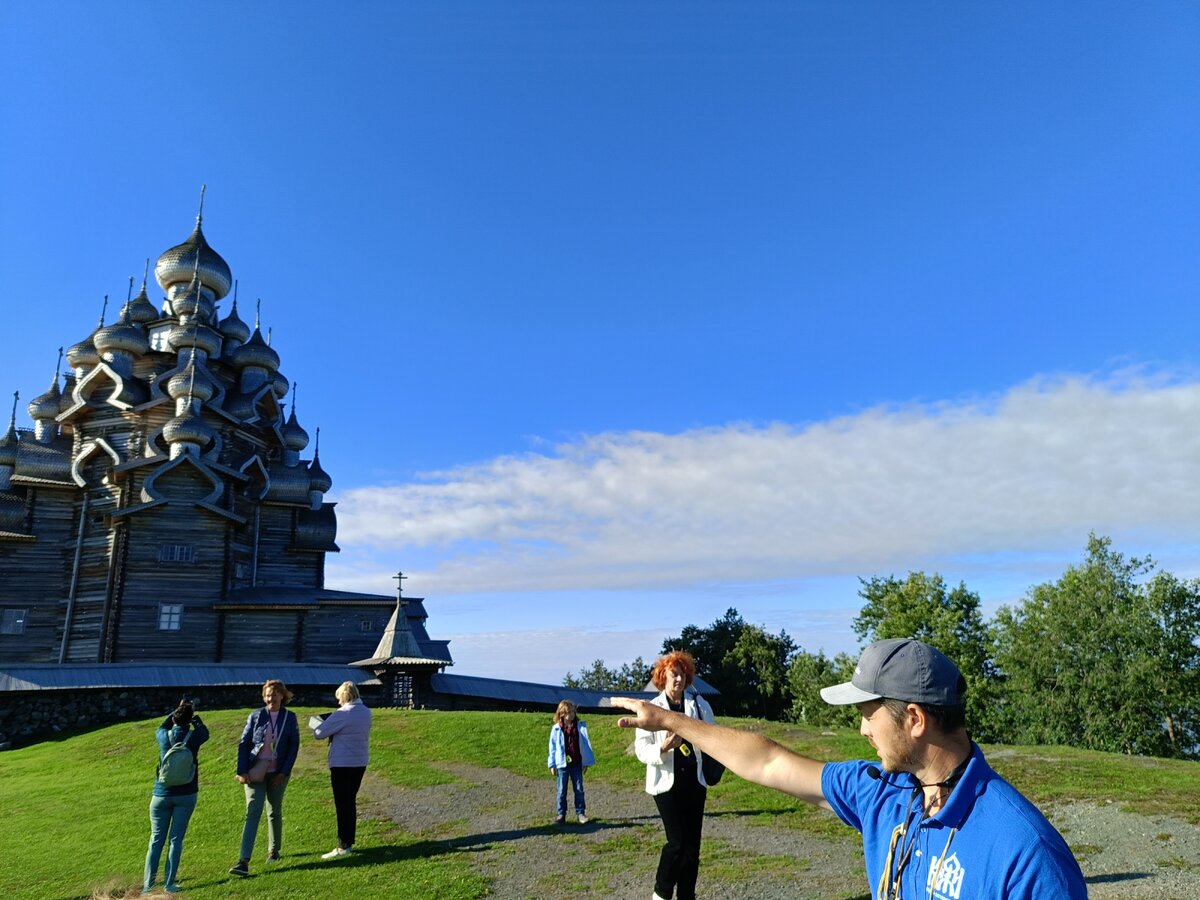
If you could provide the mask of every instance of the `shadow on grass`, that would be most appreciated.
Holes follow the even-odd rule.
[[[478,833],[436,840],[423,840],[402,844],[373,846],[355,850],[352,854],[331,860],[324,860],[315,855],[308,859],[290,856],[288,869],[318,869],[334,866],[368,866],[450,854],[482,852],[497,844],[530,838],[570,834],[588,834],[642,827],[652,819],[657,822],[657,817],[643,816],[616,820],[590,820],[586,825],[570,824],[559,825],[551,824]]]
[[[360,867],[381,865],[455,854],[485,852],[496,844],[528,838],[572,834],[587,834],[643,827],[651,822],[658,823],[658,817],[647,815],[620,819],[604,820],[591,819],[586,825],[570,824],[560,825],[550,824],[472,834],[439,840],[422,840],[401,844],[372,846],[354,850],[351,854],[326,861],[318,853],[287,855],[277,866],[253,868],[248,879],[232,875],[202,881],[189,879],[186,887],[195,888],[250,881],[263,874],[277,870],[328,870],[335,867]]]

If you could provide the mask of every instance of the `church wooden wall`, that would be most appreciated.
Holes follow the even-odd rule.
[[[257,573],[257,584],[261,586],[302,586],[319,589],[323,586],[319,561],[320,554],[294,550],[297,507],[265,503],[261,508]]]
[[[128,548],[125,559],[114,662],[173,658],[214,661],[217,655],[219,615],[211,606],[221,595],[225,576],[225,551],[228,521],[188,503],[175,502],[129,517],[124,527],[128,530]],[[162,603],[183,605],[181,628],[177,631],[159,630],[159,611]],[[161,560],[160,552],[163,545],[189,547],[192,560]]]
[[[254,610],[243,612],[224,612],[222,655],[219,662],[259,662],[271,659],[296,659],[295,653],[305,612],[294,610]]]
[[[0,636],[0,659],[12,662],[41,662],[57,657],[70,573],[64,564],[65,548],[71,541],[79,520],[73,491],[40,487],[17,488],[25,492],[35,540],[0,540],[0,606],[27,610],[24,634]]]
[[[325,608],[308,611],[304,629],[303,658],[305,662],[325,662],[336,663],[351,662],[372,657],[391,615],[392,604],[382,608],[355,606],[336,608]]]

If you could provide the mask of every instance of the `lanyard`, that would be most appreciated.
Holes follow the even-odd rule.
[[[944,781],[934,783],[916,784],[907,806],[903,822],[894,829],[884,867],[876,892],[876,900],[900,900],[902,878],[914,852],[916,840],[920,833],[920,823],[926,818],[926,805],[922,792],[924,787],[937,787],[952,791],[962,777],[971,758],[968,754]],[[929,882],[929,893],[931,897],[951,842],[957,830],[956,826],[950,829],[947,841],[935,870]],[[917,826],[911,838],[907,837],[908,830],[914,822]],[[919,796],[920,801],[914,818],[913,804]]]
[[[914,819],[913,803],[922,794],[922,788],[918,785],[914,789],[907,806],[904,819],[893,831],[888,853],[876,892],[876,900],[899,900],[903,874],[911,859],[920,830],[919,823],[924,813],[923,797]],[[910,826],[915,821],[918,826],[909,838],[908,833]]]

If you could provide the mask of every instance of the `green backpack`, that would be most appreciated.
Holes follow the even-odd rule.
[[[158,782],[167,787],[179,786],[189,784],[196,776],[196,766],[194,754],[186,745],[186,735],[184,739],[171,746],[163,757],[158,767]]]

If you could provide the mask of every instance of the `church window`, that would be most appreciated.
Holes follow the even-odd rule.
[[[168,631],[180,631],[183,607],[182,604],[159,604],[159,617],[158,626],[159,630]]]
[[[392,705],[401,708],[412,708],[414,699],[413,684],[413,679],[411,675],[399,674],[395,677],[392,687]]]
[[[369,632],[374,630],[374,624],[372,620],[368,619],[362,619],[359,623],[359,628],[360,632]]]
[[[150,349],[157,351],[167,352],[171,350],[168,340],[168,335],[173,326],[170,324],[157,327],[151,330],[148,336]]]
[[[195,562],[194,547],[191,545],[169,544],[160,545],[158,559],[161,562]]]
[[[25,633],[25,625],[27,609],[5,609],[0,612],[0,634],[19,635]]]

